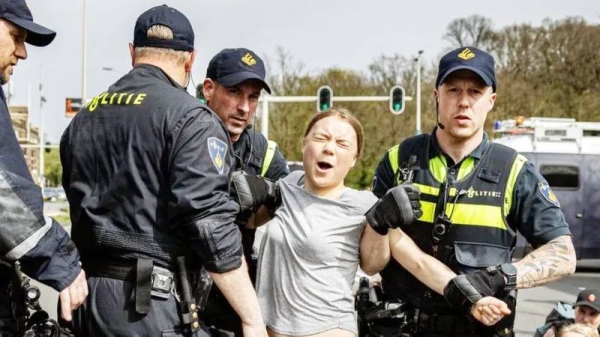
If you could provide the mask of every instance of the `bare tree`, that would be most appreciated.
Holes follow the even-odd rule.
[[[481,48],[487,47],[493,38],[494,33],[492,27],[492,21],[489,19],[479,15],[473,15],[468,17],[453,20],[447,27],[447,31],[443,38],[453,46],[471,46]]]

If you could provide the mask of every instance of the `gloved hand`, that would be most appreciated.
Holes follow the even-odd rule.
[[[479,270],[472,273],[455,276],[444,288],[444,296],[447,302],[453,306],[467,311],[471,306],[474,303],[484,296],[494,296],[504,290],[506,283],[504,276],[497,267],[490,267],[490,268]]]
[[[413,222],[422,215],[420,201],[420,191],[414,184],[407,183],[396,186],[388,191],[366,214],[367,220],[370,226],[378,233],[382,235],[386,235],[389,228],[397,228],[401,226],[409,224]]]
[[[280,205],[280,197],[276,182],[270,180],[259,176],[248,175],[236,170],[233,175],[230,190],[230,194],[235,201],[241,206],[240,214],[249,210],[255,212],[262,205],[266,205],[271,211]]]

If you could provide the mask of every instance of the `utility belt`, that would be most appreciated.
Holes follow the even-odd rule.
[[[498,298],[506,302],[511,311],[510,315],[506,316],[493,326],[486,326],[474,319],[470,313],[454,315],[446,312],[438,313],[422,310],[416,308],[411,310],[407,314],[408,324],[416,334],[439,334],[449,336],[469,336],[492,337],[514,337],[514,333],[513,329],[516,311],[516,290],[512,290],[499,294]]]
[[[194,297],[184,257],[177,257],[177,272],[154,264],[153,260],[139,258],[135,260],[115,261],[107,261],[93,260],[84,262],[83,267],[88,276],[105,277],[135,283],[135,309],[138,314],[146,315],[150,310],[152,298],[166,301],[172,294],[179,304],[181,311],[182,327],[187,330],[196,331],[200,329],[198,306]]]
[[[479,336],[481,325],[472,320],[469,316],[427,313],[417,309],[411,309],[407,315],[408,319],[413,331],[418,334],[424,333],[441,334],[451,336]]]

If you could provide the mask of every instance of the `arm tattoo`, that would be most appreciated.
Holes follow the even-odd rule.
[[[515,264],[517,268],[517,288],[529,288],[539,286],[556,280],[563,277],[574,273],[576,264],[576,257],[573,245],[570,236],[565,235],[557,238],[540,247]]]

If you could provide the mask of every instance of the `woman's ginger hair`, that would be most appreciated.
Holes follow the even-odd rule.
[[[571,324],[567,325],[560,329],[559,333],[558,333],[557,337],[561,337],[566,335],[568,333],[576,333],[582,336],[583,337],[599,337],[598,329],[595,329],[586,325],[578,323],[574,324]]]

